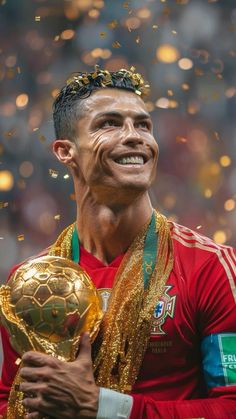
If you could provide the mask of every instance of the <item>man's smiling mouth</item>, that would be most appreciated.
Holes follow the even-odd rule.
[[[116,163],[117,163],[121,165],[131,165],[129,164],[136,165],[143,165],[144,163],[144,158],[141,156],[125,156],[127,157],[122,157],[118,159],[116,159]]]

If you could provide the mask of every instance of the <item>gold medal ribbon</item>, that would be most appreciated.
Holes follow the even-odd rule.
[[[154,309],[163,293],[165,285],[173,266],[173,249],[168,222],[166,218],[154,210],[154,227],[155,233],[158,237],[158,246],[156,246],[155,265],[150,268],[150,264],[144,256],[145,241],[150,223],[144,226],[127,251],[117,272],[109,302],[108,309],[103,318],[98,336],[93,345],[94,372],[97,385],[123,392],[129,392],[137,379],[150,336],[151,324]],[[50,250],[48,254],[72,258],[72,237],[75,225],[73,224],[64,230]],[[148,276],[148,284],[144,283],[145,275],[144,268]],[[146,260],[146,266],[142,266]]]

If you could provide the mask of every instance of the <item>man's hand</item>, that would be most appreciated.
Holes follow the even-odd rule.
[[[57,419],[64,418],[96,418],[98,408],[99,390],[95,383],[92,368],[90,336],[86,333],[81,338],[79,354],[77,358],[74,362],[64,362],[42,353],[30,351],[22,356],[23,366],[20,372],[20,376],[24,380],[19,389],[24,392],[26,396],[23,402],[29,413],[26,418],[31,419],[46,416],[50,416]]]

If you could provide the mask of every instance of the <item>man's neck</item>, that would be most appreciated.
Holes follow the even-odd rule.
[[[133,203],[119,210],[111,208],[105,205],[98,204],[88,205],[84,204],[82,208],[78,205],[77,225],[80,242],[85,249],[104,263],[108,264],[119,255],[125,252],[128,248],[142,227],[151,217],[153,209],[147,192],[137,200]]]

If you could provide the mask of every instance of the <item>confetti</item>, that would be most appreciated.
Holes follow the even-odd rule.
[[[18,65],[17,67],[17,73],[20,74],[21,74],[21,69]]]
[[[220,140],[220,137],[218,132],[214,131],[214,135],[216,140]]]
[[[56,220],[60,220],[60,216],[61,218],[60,214],[58,214],[54,216],[55,221]]]
[[[12,129],[8,131],[3,134],[5,138],[10,138],[14,136],[16,134],[17,130],[14,128],[12,128]]]
[[[0,236],[0,240],[3,240],[5,238],[2,236]]]
[[[155,30],[159,29],[158,28],[158,25],[154,24],[153,26],[152,24],[152,28]]]
[[[176,138],[176,142],[179,143],[186,143],[187,141],[187,139],[185,137],[181,136],[177,136]]]
[[[17,236],[17,240],[20,241],[24,241],[25,237],[24,234],[21,234]]]
[[[41,16],[35,16],[35,20],[36,22],[40,22],[41,20]]]
[[[118,25],[118,21],[117,20],[113,20],[107,24],[107,27],[110,29],[115,29]]]
[[[69,174],[66,174],[62,177],[65,179],[69,179],[70,178]]]
[[[202,225],[199,225],[195,228],[198,230],[202,228]]]
[[[76,199],[76,197],[74,193],[71,193],[70,195],[70,199],[73,201],[77,200]]]
[[[107,35],[106,32],[100,32],[99,36],[101,36],[99,37],[103,39],[106,38]]]
[[[58,176],[58,174],[59,172],[55,170],[51,169],[49,169],[49,175],[53,178],[57,178]]]
[[[121,45],[118,41],[114,41],[112,44],[112,47],[117,49],[121,47]]]
[[[177,31],[175,30],[173,30],[171,31],[173,35],[177,35]]]
[[[123,8],[128,9],[129,9],[129,2],[127,1],[123,3]]]
[[[54,38],[54,42],[58,42],[60,39],[60,35],[56,35]]]
[[[34,129],[33,127],[33,132],[37,131],[38,129],[39,131],[39,127],[35,127]]]
[[[38,138],[41,142],[45,142],[46,141],[46,137],[44,135],[40,134],[39,133]]]
[[[0,209],[2,209],[8,207],[9,202],[8,204],[8,202],[0,201]]]
[[[135,41],[138,45],[140,42],[140,36],[137,36],[135,40]]]

